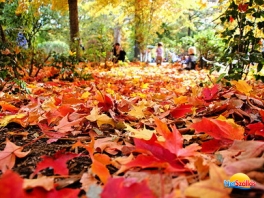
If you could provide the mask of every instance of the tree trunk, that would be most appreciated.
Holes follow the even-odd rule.
[[[136,40],[135,39],[134,53],[134,57],[136,60],[140,60],[140,49],[139,45],[140,45],[138,41]]]
[[[4,31],[1,24],[0,25],[0,32],[2,44],[3,43],[7,42],[6,41]]]
[[[70,31],[70,44],[71,50],[76,51],[77,58],[79,58],[80,48],[79,28],[78,13],[78,0],[68,0],[69,8],[69,13]]]
[[[121,26],[118,26],[114,28],[114,43],[121,43]]]
[[[188,29],[188,36],[191,36],[191,30],[189,26]],[[190,23],[192,22],[192,18],[190,13],[188,18]]]

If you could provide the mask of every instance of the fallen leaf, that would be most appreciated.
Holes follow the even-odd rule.
[[[22,187],[23,185],[23,179],[16,173],[10,170],[7,170],[0,178],[0,191],[1,197],[6,198],[21,198],[25,197],[24,191]]]
[[[15,120],[16,119],[21,119],[27,116],[26,115],[25,113],[18,113],[20,114],[11,115],[7,115],[3,117],[5,118],[0,119],[0,127],[4,127]]]
[[[0,101],[0,106],[2,107],[2,111],[9,111],[13,113],[17,113],[19,110],[20,109],[14,106],[15,105],[9,104],[9,103],[4,101]]]
[[[252,91],[252,86],[247,83],[247,82],[243,80],[240,80],[236,81],[231,81],[231,84],[234,85],[235,85],[236,89],[242,93],[243,93],[248,96],[249,96],[251,91]]]
[[[97,181],[94,176],[90,173],[84,173],[81,178],[80,181],[80,182],[82,185],[81,189],[85,190],[88,194],[88,192],[90,187],[96,184],[97,182]]]
[[[215,139],[219,139],[240,140],[244,138],[244,129],[242,126],[235,124],[233,120],[232,119],[224,120],[215,119],[209,118],[205,118],[204,116],[201,121],[190,125],[189,127],[195,129],[195,133],[199,133],[203,132],[215,138]]]
[[[258,135],[264,137],[264,124],[261,122],[256,123],[250,124],[246,126],[249,130],[249,132],[247,133],[254,135]]]
[[[94,146],[95,142],[93,134],[91,137],[92,139],[90,145],[89,145],[85,147],[87,151],[88,151],[90,156],[92,160],[91,170],[93,174],[97,175],[100,178],[101,182],[105,184],[107,180],[111,177],[110,173],[106,166],[106,165],[110,163],[110,158],[107,156],[103,154],[98,155],[94,155]],[[104,158],[102,161],[97,157],[99,156],[103,156]]]
[[[54,171],[54,174],[67,175],[68,175],[68,170],[67,165],[66,163],[70,160],[78,156],[78,154],[70,153],[65,153],[65,151],[64,150],[60,150],[55,153],[54,156],[41,156],[42,159],[43,160],[38,163],[34,172],[33,175],[37,174],[40,171],[47,168],[52,167]]]
[[[211,164],[209,170],[209,174],[210,178],[207,180],[197,182],[189,186],[185,191],[185,195],[188,196],[192,197],[209,198],[213,198],[211,197],[218,198],[228,198],[232,190],[231,188],[226,188],[224,185],[224,180],[228,180],[229,178],[225,172],[224,169],[214,164]]]
[[[26,198],[28,197],[31,198],[37,197],[44,198],[74,198],[78,197],[78,195],[80,191],[81,190],[77,189],[64,188],[60,190],[53,189],[49,191],[47,191],[43,188],[34,188],[34,189],[26,194]]]
[[[156,197],[152,191],[149,188],[146,181],[144,180],[141,182],[136,182],[135,179],[131,178],[126,178],[128,179],[122,178],[110,178],[106,184],[101,194],[101,198],[109,198],[109,195],[111,195],[111,198],[119,198],[123,197],[130,198],[154,198]]]
[[[220,85],[216,84],[214,86],[210,88],[208,87],[204,87],[202,91],[202,95],[205,101],[210,101],[216,99],[218,92],[219,86]]]
[[[191,113],[193,111],[192,109],[193,105],[191,105],[181,104],[181,105],[171,110],[170,114],[175,118],[175,119],[184,117],[187,113]]]
[[[54,131],[55,130],[60,133],[65,133],[70,132],[74,130],[73,126],[75,126],[80,124],[81,121],[82,123],[83,118],[78,119],[71,122],[69,122],[69,119],[67,114],[66,116],[65,116],[60,120],[58,125],[54,127]]]
[[[46,190],[49,191],[54,188],[54,178],[50,177],[42,176],[42,177],[35,179],[24,179],[23,188],[26,189],[31,189],[37,187],[42,187]]]
[[[14,167],[15,163],[16,157],[22,158],[29,154],[30,152],[31,151],[23,152],[22,153],[23,147],[17,146],[13,143],[6,139],[6,145],[4,150],[0,152],[0,169],[3,173],[7,171],[8,169],[12,169]]]
[[[95,99],[99,102],[98,105],[99,108],[102,108],[102,111],[106,112],[107,111],[112,108],[113,108],[114,104],[113,106],[113,101],[111,97],[110,96],[106,94],[103,94],[100,92],[98,90],[95,96]]]
[[[124,129],[130,133],[127,134],[131,137],[133,137],[146,140],[150,140],[153,135],[153,133],[154,135],[156,131],[154,130],[152,130],[146,129],[145,125],[143,129],[135,129],[133,128],[129,125],[125,123],[123,124],[127,127]]]
[[[86,116],[86,119],[92,122],[98,121],[97,122],[98,127],[99,127],[103,124],[109,124],[114,127],[115,127],[115,123],[114,120],[105,114],[100,114],[100,108],[99,108],[96,106],[95,106],[90,113],[90,115]]]
[[[228,140],[224,140],[226,141],[219,139],[211,139],[211,140],[203,142],[201,146],[202,147],[201,150],[202,153],[215,153],[217,151],[230,146],[233,142]]]
[[[172,126],[172,132],[168,129],[167,125],[161,121],[157,118],[155,118],[155,123],[157,126],[157,132],[164,137],[165,141],[159,143],[162,145],[172,153],[179,157],[186,157],[195,155],[198,149],[199,150],[201,147],[197,144],[195,143],[183,148],[183,137],[175,126]]]
[[[143,112],[146,107],[144,106],[136,106],[132,105],[132,109],[128,112],[128,115],[132,116],[138,119],[144,118],[145,116],[144,112]]]

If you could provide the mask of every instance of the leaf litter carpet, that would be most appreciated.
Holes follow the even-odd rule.
[[[0,197],[53,197],[125,198],[140,197],[144,198],[207,197],[263,197],[264,183],[264,141],[264,124],[263,83],[252,80],[243,81],[217,82],[217,74],[209,74],[207,70],[193,71],[178,71],[178,65],[167,65],[159,67],[132,63],[121,67],[114,67],[110,69],[94,68],[87,66],[87,70],[92,72],[93,80],[68,82],[56,80],[41,82],[27,82],[30,93],[1,90],[0,135],[1,144],[0,149]],[[241,188],[225,187],[224,181],[228,182],[235,173],[247,175],[250,181]]]

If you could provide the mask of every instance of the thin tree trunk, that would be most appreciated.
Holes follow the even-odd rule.
[[[71,50],[72,50],[76,51],[77,57],[78,58],[79,58],[80,52],[80,46],[79,29],[78,12],[78,0],[68,0],[69,8],[69,14],[70,30],[70,34]]]
[[[4,32],[1,24],[0,25],[0,32],[2,44],[3,43],[7,42],[6,41]]]

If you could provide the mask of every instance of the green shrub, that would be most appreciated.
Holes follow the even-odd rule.
[[[49,41],[39,44],[38,45],[38,49],[40,49],[44,50],[45,53],[48,54],[51,52],[54,52],[60,54],[69,54],[70,49],[68,44],[64,43],[66,42],[58,41]]]

